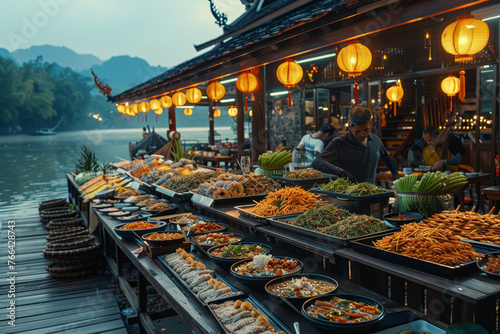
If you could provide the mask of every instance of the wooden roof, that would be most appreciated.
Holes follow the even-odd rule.
[[[226,30],[225,34],[204,44],[218,43],[213,49],[199,56],[186,61],[174,67],[154,78],[114,96],[107,96],[111,102],[131,101],[145,99],[197,85],[251,68],[314,51],[320,52],[328,47],[354,38],[358,38],[441,14],[489,1],[479,0],[474,1],[460,0],[449,1],[441,0],[403,0],[399,2],[383,0],[379,1],[337,0],[330,1],[288,0],[276,0],[260,12],[250,10]],[[281,8],[289,8],[287,12],[275,14]],[[253,27],[248,28],[251,22],[264,22]],[[199,48],[206,47],[200,44]]]

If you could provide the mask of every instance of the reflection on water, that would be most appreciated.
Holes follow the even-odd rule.
[[[66,174],[75,170],[75,164],[80,155],[80,146],[85,145],[92,149],[100,162],[110,162],[119,161],[119,158],[129,159],[128,142],[141,140],[142,129],[121,129],[119,130],[104,130],[63,132],[53,136],[31,136],[27,135],[9,136],[0,136],[0,154],[2,165],[0,180],[0,220],[9,219],[17,219],[38,214],[38,204],[42,201],[55,198],[67,198],[67,183]],[[183,139],[198,140],[206,140],[207,128],[189,128],[185,129],[178,129]],[[234,138],[230,127],[216,129],[223,137]],[[155,129],[157,133],[166,136],[166,128],[164,129]]]

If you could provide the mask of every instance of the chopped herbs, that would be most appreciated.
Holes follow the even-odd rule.
[[[353,183],[347,179],[343,178],[340,178],[336,180],[332,180],[328,183],[319,186],[319,189],[336,193],[340,193],[355,196],[364,196],[377,194],[387,192],[387,189],[373,184],[368,182],[357,183]]]

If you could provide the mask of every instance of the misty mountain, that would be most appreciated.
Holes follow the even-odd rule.
[[[43,56],[43,62],[56,63],[63,67],[69,67],[75,71],[82,71],[88,69],[92,66],[101,64],[102,60],[95,56],[90,54],[79,54],[68,48],[61,46],[42,45],[40,46],[33,46],[27,49],[20,49],[16,50],[11,53],[20,65],[31,60],[36,60],[38,56]]]
[[[115,56],[99,65],[92,66],[93,70],[102,82],[109,85],[112,89],[111,95],[120,93],[165,72],[168,69],[160,66],[151,66],[142,58],[126,56]],[[91,76],[90,67],[81,73],[86,76]]]
[[[16,59],[12,56],[8,50],[4,48],[0,48],[0,57],[2,57],[13,61],[17,64],[15,65],[19,65]]]

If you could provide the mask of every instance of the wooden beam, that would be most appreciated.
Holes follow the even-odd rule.
[[[386,11],[380,11],[376,17],[366,18],[356,23],[347,23],[340,28],[327,33],[323,33],[320,38],[315,38],[304,41],[299,37],[305,32],[320,29],[324,26],[338,20],[334,20],[318,25],[313,24],[302,26],[298,29],[292,29],[277,36],[257,42],[250,47],[244,47],[228,53],[220,57],[208,60],[200,64],[195,65],[181,73],[144,88],[143,98],[163,95],[167,92],[182,89],[188,86],[197,85],[251,68],[261,66],[288,58],[300,56],[311,52],[318,51],[355,38],[359,38],[367,42],[381,32],[400,26],[416,22],[430,17],[447,13],[482,3],[489,0],[479,0],[471,2],[466,0],[447,1],[443,0],[431,0],[411,3],[406,6],[401,5],[400,2],[395,2]],[[111,97],[111,101],[118,102],[138,98],[131,92],[125,92],[115,97]],[[276,50],[272,50],[273,45],[286,40],[291,40],[287,45]],[[190,76],[194,73],[200,74],[191,81],[182,81],[184,77]],[[259,57],[245,57],[256,52],[260,52]],[[165,82],[172,82],[172,84],[164,85]],[[242,59],[238,62],[233,62],[238,58]]]
[[[254,93],[254,101],[252,105],[253,114],[252,119],[251,155],[250,156],[252,163],[257,161],[259,155],[267,151],[267,143],[266,120],[266,98],[265,94],[266,90],[265,85],[265,66],[254,69],[253,74],[257,76],[259,85]]]
[[[245,114],[244,105],[244,100],[243,93],[237,90],[236,97],[236,106],[238,110],[237,119],[236,117],[237,125],[237,142],[238,152],[236,158],[239,160],[244,154],[244,146],[245,142],[244,135],[244,120]]]

